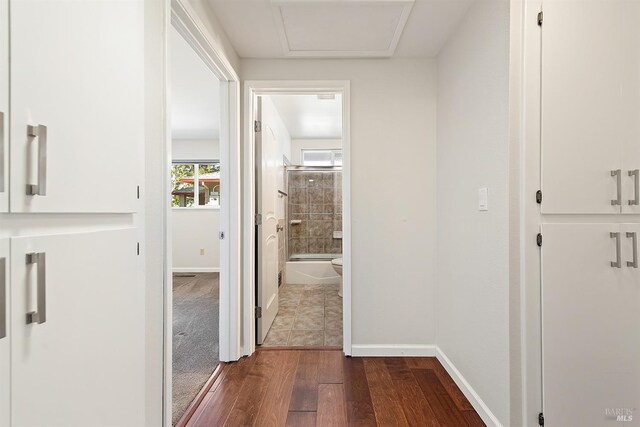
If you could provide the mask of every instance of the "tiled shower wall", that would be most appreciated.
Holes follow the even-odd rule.
[[[337,231],[342,232],[342,171],[315,171],[289,170],[288,175],[288,223],[288,252],[289,258],[313,254],[318,255],[325,254],[327,258],[331,258],[342,253],[342,240],[333,234]],[[292,224],[292,221],[302,221],[298,224]]]

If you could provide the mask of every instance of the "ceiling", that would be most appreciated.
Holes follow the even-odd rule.
[[[292,139],[340,139],[342,135],[342,110],[341,106],[342,100],[341,95],[336,94],[334,99],[318,99],[318,95],[270,95],[269,97],[274,104]]]
[[[433,57],[437,55],[474,0],[375,0],[371,1],[353,0],[207,0],[238,54],[242,58],[332,57]]]
[[[219,139],[220,119],[220,84],[217,78],[177,31],[172,26],[170,35],[171,51],[171,92],[170,96],[171,106],[171,130],[173,139]]]

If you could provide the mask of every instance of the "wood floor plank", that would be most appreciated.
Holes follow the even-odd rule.
[[[395,357],[385,357],[384,361],[392,380],[414,380],[413,374],[407,364],[406,360],[411,358]]]
[[[413,373],[425,397],[432,409],[435,415],[437,420],[442,427],[459,427],[468,425],[466,420],[446,391],[440,382],[433,370],[421,369],[414,369]]]
[[[347,419],[344,391],[342,384],[319,384],[318,391],[318,399],[317,426],[322,427],[344,427],[348,426]]]
[[[347,418],[349,426],[366,427],[373,427],[377,426],[376,420],[365,371],[363,358],[344,357],[343,360],[344,386],[347,414]]]
[[[412,373],[411,379],[407,379],[393,380],[394,387],[405,416],[409,425],[413,427],[441,427],[431,407],[427,401]]]
[[[301,352],[298,364],[297,372],[290,403],[289,411],[294,412],[301,412],[317,411],[318,385],[318,368],[320,357],[320,352]]]
[[[462,411],[473,410],[475,409],[473,407],[443,366],[437,359],[434,359],[433,365],[433,369],[440,382],[451,398],[455,403],[457,408]]]
[[[408,426],[408,423],[393,387],[393,382],[383,359],[381,358],[364,358],[364,365],[376,419],[379,425],[384,426]]]
[[[289,412],[286,423],[286,427],[316,427],[316,420],[317,416],[316,412]]]
[[[224,425],[233,427],[238,426],[249,426],[254,424],[259,410],[265,397],[277,363],[279,363],[279,355],[276,353],[263,352],[255,355],[256,359],[252,368],[248,373],[235,403]]]
[[[236,362],[226,364],[222,373],[218,384],[214,383],[211,390],[207,395],[189,422],[187,426],[194,427],[216,426],[223,425],[234,405],[247,375],[254,363],[255,358],[251,357],[243,358]]]
[[[326,351],[320,352],[320,361],[318,377],[318,384],[339,384],[343,383],[343,361],[342,363],[343,356],[342,352]]]
[[[480,417],[475,410],[470,410],[468,411],[463,411],[462,413],[469,426],[474,427],[486,427],[486,425]]]
[[[293,389],[300,353],[301,352],[283,352],[278,361],[276,369],[256,418],[256,426],[280,427],[286,423],[290,401]]]
[[[407,366],[412,369],[433,369],[434,364],[438,360],[434,357],[407,357],[406,362]]]

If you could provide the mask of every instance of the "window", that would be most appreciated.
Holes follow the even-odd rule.
[[[172,207],[177,208],[196,207],[216,207],[220,205],[220,166],[219,162],[210,161],[197,163],[193,162],[174,162],[171,169],[172,185],[171,195],[172,201]],[[198,196],[194,197],[196,187],[198,190]]]
[[[342,150],[338,149],[330,150],[332,149],[302,149],[302,162],[304,166],[342,166]]]

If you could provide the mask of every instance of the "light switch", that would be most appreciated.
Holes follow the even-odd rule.
[[[488,188],[484,187],[485,188],[480,188],[478,191],[478,210],[481,211],[488,211]]]

